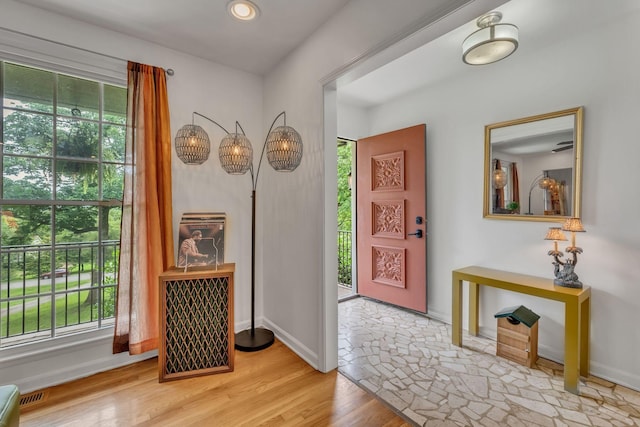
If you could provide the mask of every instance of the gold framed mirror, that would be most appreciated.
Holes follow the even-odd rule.
[[[483,212],[484,218],[519,220],[561,222],[568,217],[580,217],[581,194],[582,139],[583,106],[560,111],[492,124],[485,126],[485,154]]]

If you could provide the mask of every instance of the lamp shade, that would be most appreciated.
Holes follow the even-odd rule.
[[[580,218],[572,217],[566,220],[562,227],[562,229],[566,231],[577,232],[586,232],[581,222]]]
[[[557,183],[554,179],[547,176],[542,177],[538,182],[538,186],[542,189],[549,189]]]
[[[462,44],[463,54],[463,61],[470,65],[483,65],[492,63],[505,58],[512,54],[518,48],[518,29],[515,25],[509,24],[499,24],[503,14],[499,12],[491,12],[478,18],[477,25],[480,29],[476,31],[467,37]]]
[[[271,166],[277,171],[290,172],[295,170],[301,163],[303,148],[302,140],[298,132],[293,128],[289,126],[279,126],[269,133],[266,143],[266,148],[267,158]]]
[[[221,166],[228,173],[234,175],[240,175],[246,173],[253,163],[253,151],[252,146],[249,140],[245,135],[236,133],[229,133],[221,141],[218,152]]]
[[[208,136],[202,127],[192,124],[187,124],[178,130],[175,139],[175,147],[177,155],[185,164],[192,165],[196,165],[201,164],[208,159],[210,151],[210,141]]]
[[[561,227],[550,227],[544,239],[545,240],[564,241],[568,240],[562,231]]]
[[[506,177],[506,173],[501,169],[494,169],[492,177],[492,184],[493,188],[497,189],[501,189],[505,187],[507,182]]]

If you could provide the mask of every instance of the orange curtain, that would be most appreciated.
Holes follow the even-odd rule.
[[[158,275],[173,264],[174,251],[172,221],[171,164],[171,134],[165,71],[161,68],[128,62],[128,86],[126,162],[120,248],[120,259],[115,331],[113,345],[113,353],[127,352],[131,354],[139,354],[158,348]]]
[[[519,180],[517,166],[515,162],[511,163],[511,188],[512,200],[515,202],[520,203],[519,190]]]

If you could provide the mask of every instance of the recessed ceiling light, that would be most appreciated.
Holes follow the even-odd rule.
[[[245,21],[249,21],[255,19],[259,14],[259,9],[255,4],[250,1],[246,0],[234,0],[229,3],[228,8],[230,14],[235,18],[239,20]]]

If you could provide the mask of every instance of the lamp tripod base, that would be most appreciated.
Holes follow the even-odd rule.
[[[251,329],[248,329],[235,334],[235,349],[246,352],[253,352],[262,350],[267,348],[273,344],[275,339],[273,332],[267,329],[261,328],[255,328],[253,335]]]

